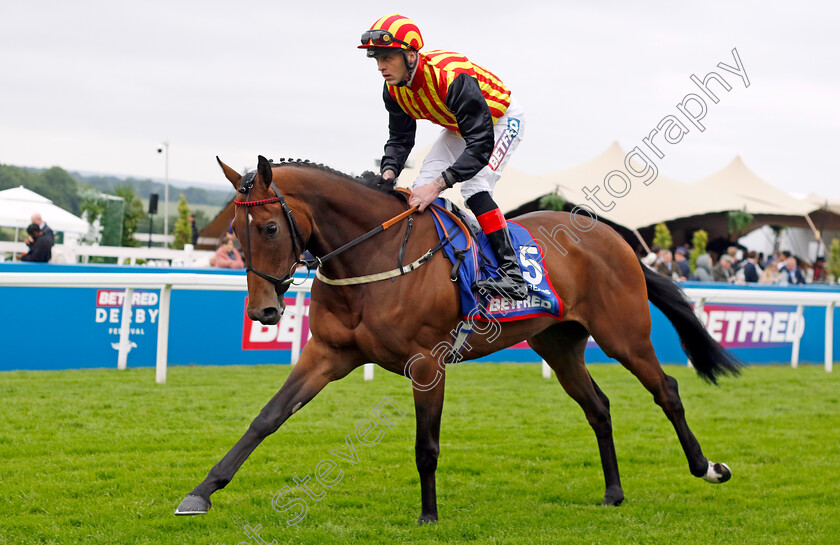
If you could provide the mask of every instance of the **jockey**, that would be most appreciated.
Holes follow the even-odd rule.
[[[415,142],[416,119],[426,119],[444,128],[423,162],[409,201],[422,211],[446,189],[460,182],[463,198],[487,236],[499,262],[500,279],[478,281],[476,286],[516,299],[525,299],[528,293],[505,220],[491,193],[511,155],[522,138],[523,111],[510,96],[510,91],[494,74],[457,53],[437,50],[419,53],[424,44],[419,29],[412,20],[398,14],[381,17],[362,35],[360,49],[366,49],[367,56],[376,60],[378,69],[385,80],[383,97],[389,116],[389,136],[381,162],[381,175],[384,180],[394,180],[402,170]]]

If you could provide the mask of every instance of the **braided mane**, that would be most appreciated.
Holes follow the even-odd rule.
[[[354,182],[359,183],[358,179],[343,172],[339,171],[321,163],[314,163],[307,159],[280,158],[278,161],[270,160],[271,166],[280,166],[289,165],[311,167],[340,176]]]
[[[282,158],[277,162],[270,160],[272,166],[294,165],[299,166],[312,167],[333,174],[350,181],[378,191],[382,193],[395,195],[405,202],[405,196],[398,192],[394,192],[395,181],[390,183],[381,183],[381,177],[370,171],[363,172],[360,176],[354,177],[323,164],[311,162],[307,159],[300,159]]]

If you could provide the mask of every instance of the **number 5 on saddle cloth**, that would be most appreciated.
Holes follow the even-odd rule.
[[[511,221],[507,222],[523,276],[528,286],[528,297],[522,301],[516,301],[488,291],[474,289],[475,280],[499,277],[498,264],[485,234],[477,229],[472,233],[475,244],[468,245],[465,232],[456,228],[454,221],[445,214],[439,214],[430,206],[440,239],[449,236],[452,243],[444,245],[444,251],[454,266],[458,266],[458,278],[462,318],[469,321],[513,321],[541,315],[562,319],[563,311],[562,302],[553,287],[543,264],[543,257],[540,247],[527,229]],[[463,217],[462,212],[446,199],[438,198],[435,203]]]

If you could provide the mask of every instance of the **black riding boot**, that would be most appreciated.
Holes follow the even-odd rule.
[[[475,288],[485,290],[492,295],[499,295],[516,300],[524,300],[528,294],[528,289],[521,272],[508,229],[505,227],[487,234],[488,239],[492,248],[496,255],[499,265],[500,278],[479,280],[475,282]]]

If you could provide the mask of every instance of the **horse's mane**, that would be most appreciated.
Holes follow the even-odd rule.
[[[321,163],[316,163],[306,159],[280,158],[278,161],[270,160],[271,166],[281,166],[290,165],[316,168],[339,176],[351,181],[359,183],[359,179]]]
[[[394,191],[394,184],[390,184],[376,183],[382,180],[374,173],[370,171],[365,171],[359,176],[355,177],[330,167],[321,163],[315,163],[307,159],[302,159],[280,158],[279,161],[270,160],[271,166],[282,166],[289,165],[309,167],[315,168],[335,175],[353,183],[357,183],[369,188],[383,193],[395,195],[404,200],[406,198],[401,194]]]

